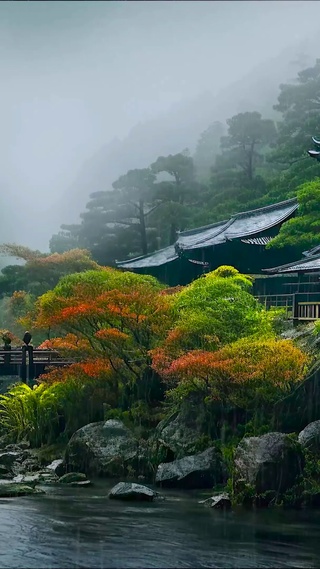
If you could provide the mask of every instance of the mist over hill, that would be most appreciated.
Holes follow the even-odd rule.
[[[141,2],[93,1],[35,2],[0,2],[1,89],[0,94],[0,202],[1,208],[0,241],[12,241],[47,251],[50,238],[62,224],[77,221],[87,202],[89,194],[97,190],[111,188],[112,182],[129,169],[147,166],[160,155],[179,152],[186,148],[193,152],[200,135],[214,120],[224,121],[239,111],[259,110],[263,115],[276,116],[271,107],[276,101],[279,83],[294,79],[298,71],[315,61],[318,51],[316,37],[319,28],[320,4],[316,2],[286,1],[173,2],[165,1]]]
[[[113,181],[130,169],[146,167],[159,156],[178,153],[187,148],[193,153],[200,135],[213,121],[225,122],[227,118],[240,112],[259,111],[265,118],[280,119],[279,114],[273,108],[278,96],[280,83],[294,82],[298,71],[315,62],[315,49],[316,39],[297,42],[281,52],[278,56],[263,62],[239,80],[222,89],[215,97],[209,89],[195,98],[183,100],[173,105],[168,112],[163,113],[155,118],[135,125],[124,139],[116,139],[100,148],[95,154],[84,163],[73,183],[67,191],[62,203],[56,207],[62,212],[61,223],[77,222],[79,213],[84,210],[90,193],[101,190],[110,190]],[[209,80],[214,85],[214,76]]]

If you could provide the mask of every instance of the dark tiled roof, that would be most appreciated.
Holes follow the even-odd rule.
[[[149,254],[144,256],[137,257],[126,261],[116,262],[116,265],[120,268],[124,268],[131,269],[158,266],[174,261],[178,258],[174,245],[168,247]]]
[[[180,233],[175,244],[150,254],[125,261],[115,262],[119,268],[131,269],[158,266],[174,261],[178,258],[177,250],[191,250],[221,244],[233,239],[253,236],[269,229],[288,219],[294,212],[298,206],[296,198],[250,211],[236,214],[226,221],[222,221],[216,223]]]
[[[309,258],[305,258],[295,262],[288,264],[268,269],[263,269],[264,272],[281,274],[285,273],[304,272],[315,271],[320,270],[320,254],[313,256]]]
[[[227,220],[198,228],[192,230],[181,232],[178,236],[176,244],[180,249],[189,249],[196,248],[198,242],[202,242],[213,238],[219,239],[219,235],[229,226],[231,221]]]
[[[233,239],[247,237],[263,232],[283,222],[291,216],[298,207],[296,198],[254,210],[235,214],[229,221],[194,230],[192,236],[188,236],[184,237],[187,232],[180,234],[177,243],[178,247],[189,250],[217,245]]]

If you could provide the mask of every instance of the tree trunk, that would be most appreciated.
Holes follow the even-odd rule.
[[[143,200],[139,200],[139,215],[140,227],[141,245],[142,255],[146,255],[148,251],[147,240],[146,227],[145,223],[144,204]]]
[[[254,150],[255,142],[252,142],[249,150],[248,157],[248,169],[247,169],[249,181],[252,182],[253,178],[253,173],[254,169],[253,162],[254,154]]]
[[[170,245],[174,244],[177,239],[177,231],[176,224],[175,222],[171,222],[170,229],[170,239],[169,243]]]

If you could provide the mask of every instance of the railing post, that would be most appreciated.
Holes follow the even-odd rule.
[[[29,371],[28,378],[29,380],[33,380],[35,375],[35,369],[33,357],[33,347],[32,345],[28,345],[28,349],[29,361]]]
[[[3,350],[7,352],[7,353],[4,354],[4,375],[10,375],[11,351],[11,345],[9,344],[5,344],[3,348]]]
[[[22,348],[22,358],[20,372],[20,377],[22,381],[26,383],[27,375],[27,358],[26,358],[28,347],[27,345],[23,345]]]

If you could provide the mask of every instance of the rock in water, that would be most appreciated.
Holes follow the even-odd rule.
[[[92,482],[89,480],[83,480],[81,481],[76,481],[68,483],[69,486],[76,487],[87,487],[92,485]]]
[[[12,482],[0,483],[0,498],[9,497],[14,497],[23,496],[31,494],[45,493],[42,491],[34,488],[30,486],[18,483]]]
[[[230,510],[232,506],[232,504],[229,495],[225,493],[221,494],[215,495],[205,500],[200,501],[199,503],[203,504],[208,507],[216,509],[226,510]]]
[[[151,489],[143,485],[138,484],[134,483],[130,483],[120,482],[110,490],[109,497],[111,499],[139,501],[153,501],[154,498],[158,496],[158,493]]]
[[[200,453],[167,463],[161,463],[158,467],[156,475],[156,483],[167,487],[194,488],[210,488],[215,485],[222,482],[223,478],[223,470],[221,457],[215,448],[210,448]]]
[[[68,470],[107,476],[118,476],[126,473],[128,466],[135,469],[139,466],[139,444],[130,431],[124,425],[121,421],[113,420],[108,421],[88,424],[74,433],[69,442],[66,451],[66,464]]]
[[[60,477],[64,475],[66,470],[64,460],[62,459],[57,459],[53,461],[47,466],[46,465],[46,470],[55,474]]]
[[[320,451],[320,420],[318,420],[308,424],[299,434],[298,439],[299,443],[304,447],[309,449],[315,452]]]
[[[66,484],[78,482],[82,482],[87,481],[87,477],[84,473],[72,472],[64,475],[60,478],[59,479],[59,483]]]
[[[301,447],[287,435],[279,432],[275,432],[256,437],[250,437],[242,439],[235,451],[235,483],[241,480],[246,484],[252,485],[258,494],[271,490],[279,493],[284,492],[294,484],[296,477],[300,474],[303,467],[303,459]]]

